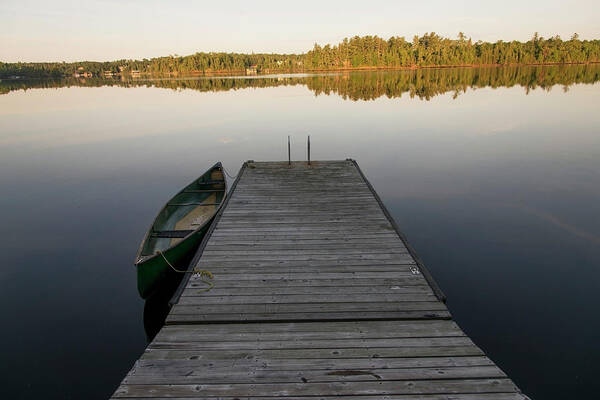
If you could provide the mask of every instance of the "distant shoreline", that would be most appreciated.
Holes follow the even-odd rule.
[[[147,74],[147,76],[152,76],[161,77],[173,75],[175,77],[204,76],[235,76],[239,75],[252,76],[257,76],[286,73],[293,74],[313,73],[334,72],[350,72],[373,71],[396,71],[409,70],[432,69],[457,68],[482,68],[532,66],[549,66],[572,65],[600,64],[600,61],[592,61],[588,62],[568,62],[546,63],[522,63],[500,64],[465,64],[433,65],[419,66],[415,65],[411,66],[372,66],[350,67],[294,70],[276,70],[266,69],[260,72],[253,74],[247,74],[245,70],[195,71],[183,74],[175,72],[164,74]]]
[[[274,70],[266,69],[260,72],[249,74],[244,70],[195,71],[183,73],[172,72],[159,74],[153,73],[141,73],[134,75],[126,73],[115,73],[110,76],[87,76],[77,77],[67,74],[59,76],[18,76],[0,77],[0,80],[50,79],[63,79],[67,78],[82,79],[97,79],[111,81],[117,78],[141,79],[162,78],[172,79],[183,78],[210,77],[260,77],[269,75],[286,74],[294,75],[320,73],[360,72],[389,71],[409,71],[443,69],[462,68],[489,68],[512,67],[535,67],[552,66],[593,65],[600,64],[597,60],[588,62],[535,63],[488,64],[462,64],[452,65],[404,66],[369,66],[338,68],[295,70]]]
[[[148,76],[178,77],[183,76],[208,76],[257,75],[280,73],[305,73],[384,70],[414,70],[436,68],[479,68],[489,66],[509,66],[562,65],[600,63],[600,40],[580,40],[576,33],[568,40],[562,40],[558,35],[546,39],[536,34],[527,42],[512,41],[508,42],[498,41],[493,43],[480,41],[474,42],[461,33],[458,39],[446,38],[433,33],[413,37],[411,42],[402,37],[391,37],[387,40],[376,36],[368,36],[347,38],[337,44],[321,46],[317,44],[311,49],[302,54],[199,52],[184,56],[173,55],[140,60],[125,59],[101,62],[94,61],[60,62],[32,62],[0,63],[0,77],[66,77],[85,78],[100,77],[111,78],[125,76],[137,77]]]
[[[0,80],[0,95],[21,90],[72,87],[94,87],[117,86],[130,88],[141,87],[150,87],[168,89],[188,89],[201,92],[216,92],[252,88],[259,88],[304,85],[317,95],[321,93],[336,93],[345,98],[356,100],[370,100],[385,96],[389,98],[399,97],[406,93],[426,100],[443,93],[452,92],[454,97],[470,88],[522,86],[527,92],[538,87],[548,89],[558,84],[564,88],[574,84],[594,84],[600,81],[600,63],[535,66],[515,66],[507,67],[499,66],[426,69],[416,69],[401,71],[384,70],[372,71],[342,71],[303,73],[282,73],[263,75],[218,75],[163,77],[152,76],[100,78],[96,77],[88,78],[29,78],[13,80]]]

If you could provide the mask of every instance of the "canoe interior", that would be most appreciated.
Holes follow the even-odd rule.
[[[138,262],[144,258],[155,254],[159,251],[163,252],[175,245],[212,218],[217,210],[224,197],[225,189],[224,175],[219,167],[214,167],[198,179],[187,186],[170,200],[160,212],[154,222],[139,254]]]

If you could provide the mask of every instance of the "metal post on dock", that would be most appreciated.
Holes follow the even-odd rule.
[[[290,141],[290,137],[288,134],[288,165],[291,165],[291,152]]]
[[[311,165],[310,156],[310,135],[308,135],[307,145],[308,165]]]

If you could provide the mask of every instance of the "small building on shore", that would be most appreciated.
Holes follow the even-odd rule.
[[[77,68],[79,69],[72,75],[76,78],[85,78],[92,77],[93,75],[92,73],[88,71],[84,71],[82,67]]]
[[[258,73],[258,69],[257,65],[250,65],[250,66],[246,68],[246,75],[255,75]]]

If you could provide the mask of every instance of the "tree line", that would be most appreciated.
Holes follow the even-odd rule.
[[[410,68],[448,66],[590,63],[600,62],[600,40],[580,40],[576,33],[568,41],[556,36],[545,39],[536,33],[528,42],[510,41],[500,41],[493,43],[479,41],[474,42],[461,32],[456,39],[445,38],[435,33],[427,33],[420,37],[416,36],[410,41],[402,37],[392,37],[386,40],[377,36],[370,36],[347,38],[335,46],[315,44],[314,48],[304,54],[251,54],[202,52],[186,56],[170,56],[139,60],[119,60],[107,62],[90,62],[0,63],[0,78],[15,77],[61,77],[78,75],[100,77],[119,75],[171,76],[245,73],[248,68],[258,73],[303,72],[319,70],[365,69],[376,68]]]
[[[214,92],[255,88],[300,85],[304,85],[316,95],[336,94],[347,100],[373,100],[383,96],[394,98],[406,95],[424,100],[446,93],[452,93],[453,97],[457,97],[468,89],[508,87],[517,86],[523,87],[527,93],[531,90],[538,88],[549,90],[558,85],[565,91],[573,84],[593,84],[600,81],[600,64],[582,64],[578,65],[516,66],[469,68],[417,69],[391,72],[375,71],[303,76],[293,76],[282,78],[264,77],[231,79],[216,77],[197,79],[162,79],[150,80],[138,79],[110,80],[94,78],[84,80],[72,78],[17,80],[0,80],[0,94],[18,90],[75,86],[98,87],[102,86],[153,87],[177,90],[195,90],[203,92]]]
[[[333,47],[328,45],[322,47],[317,45],[306,54],[307,67],[313,69],[329,69],[387,67],[420,67],[443,66],[534,64],[577,63],[600,62],[600,40],[580,40],[576,33],[569,40],[564,42],[558,35],[545,40],[536,33],[528,42],[513,41],[509,42],[500,41],[493,43],[479,41],[474,43],[461,32],[456,40],[445,38],[433,33],[427,33],[421,37],[415,36],[411,42],[402,37],[393,37],[387,40],[374,36],[356,37],[348,39]]]
[[[64,62],[23,63],[0,63],[0,78],[21,77],[56,78],[77,75],[97,77],[111,77],[117,75],[142,76],[187,76],[211,74],[218,74],[245,73],[247,68],[255,67],[256,72],[303,72],[303,55],[218,53],[198,53],[188,56],[179,56],[175,55],[141,60],[121,60],[106,62],[96,62],[88,61],[68,63]]]

